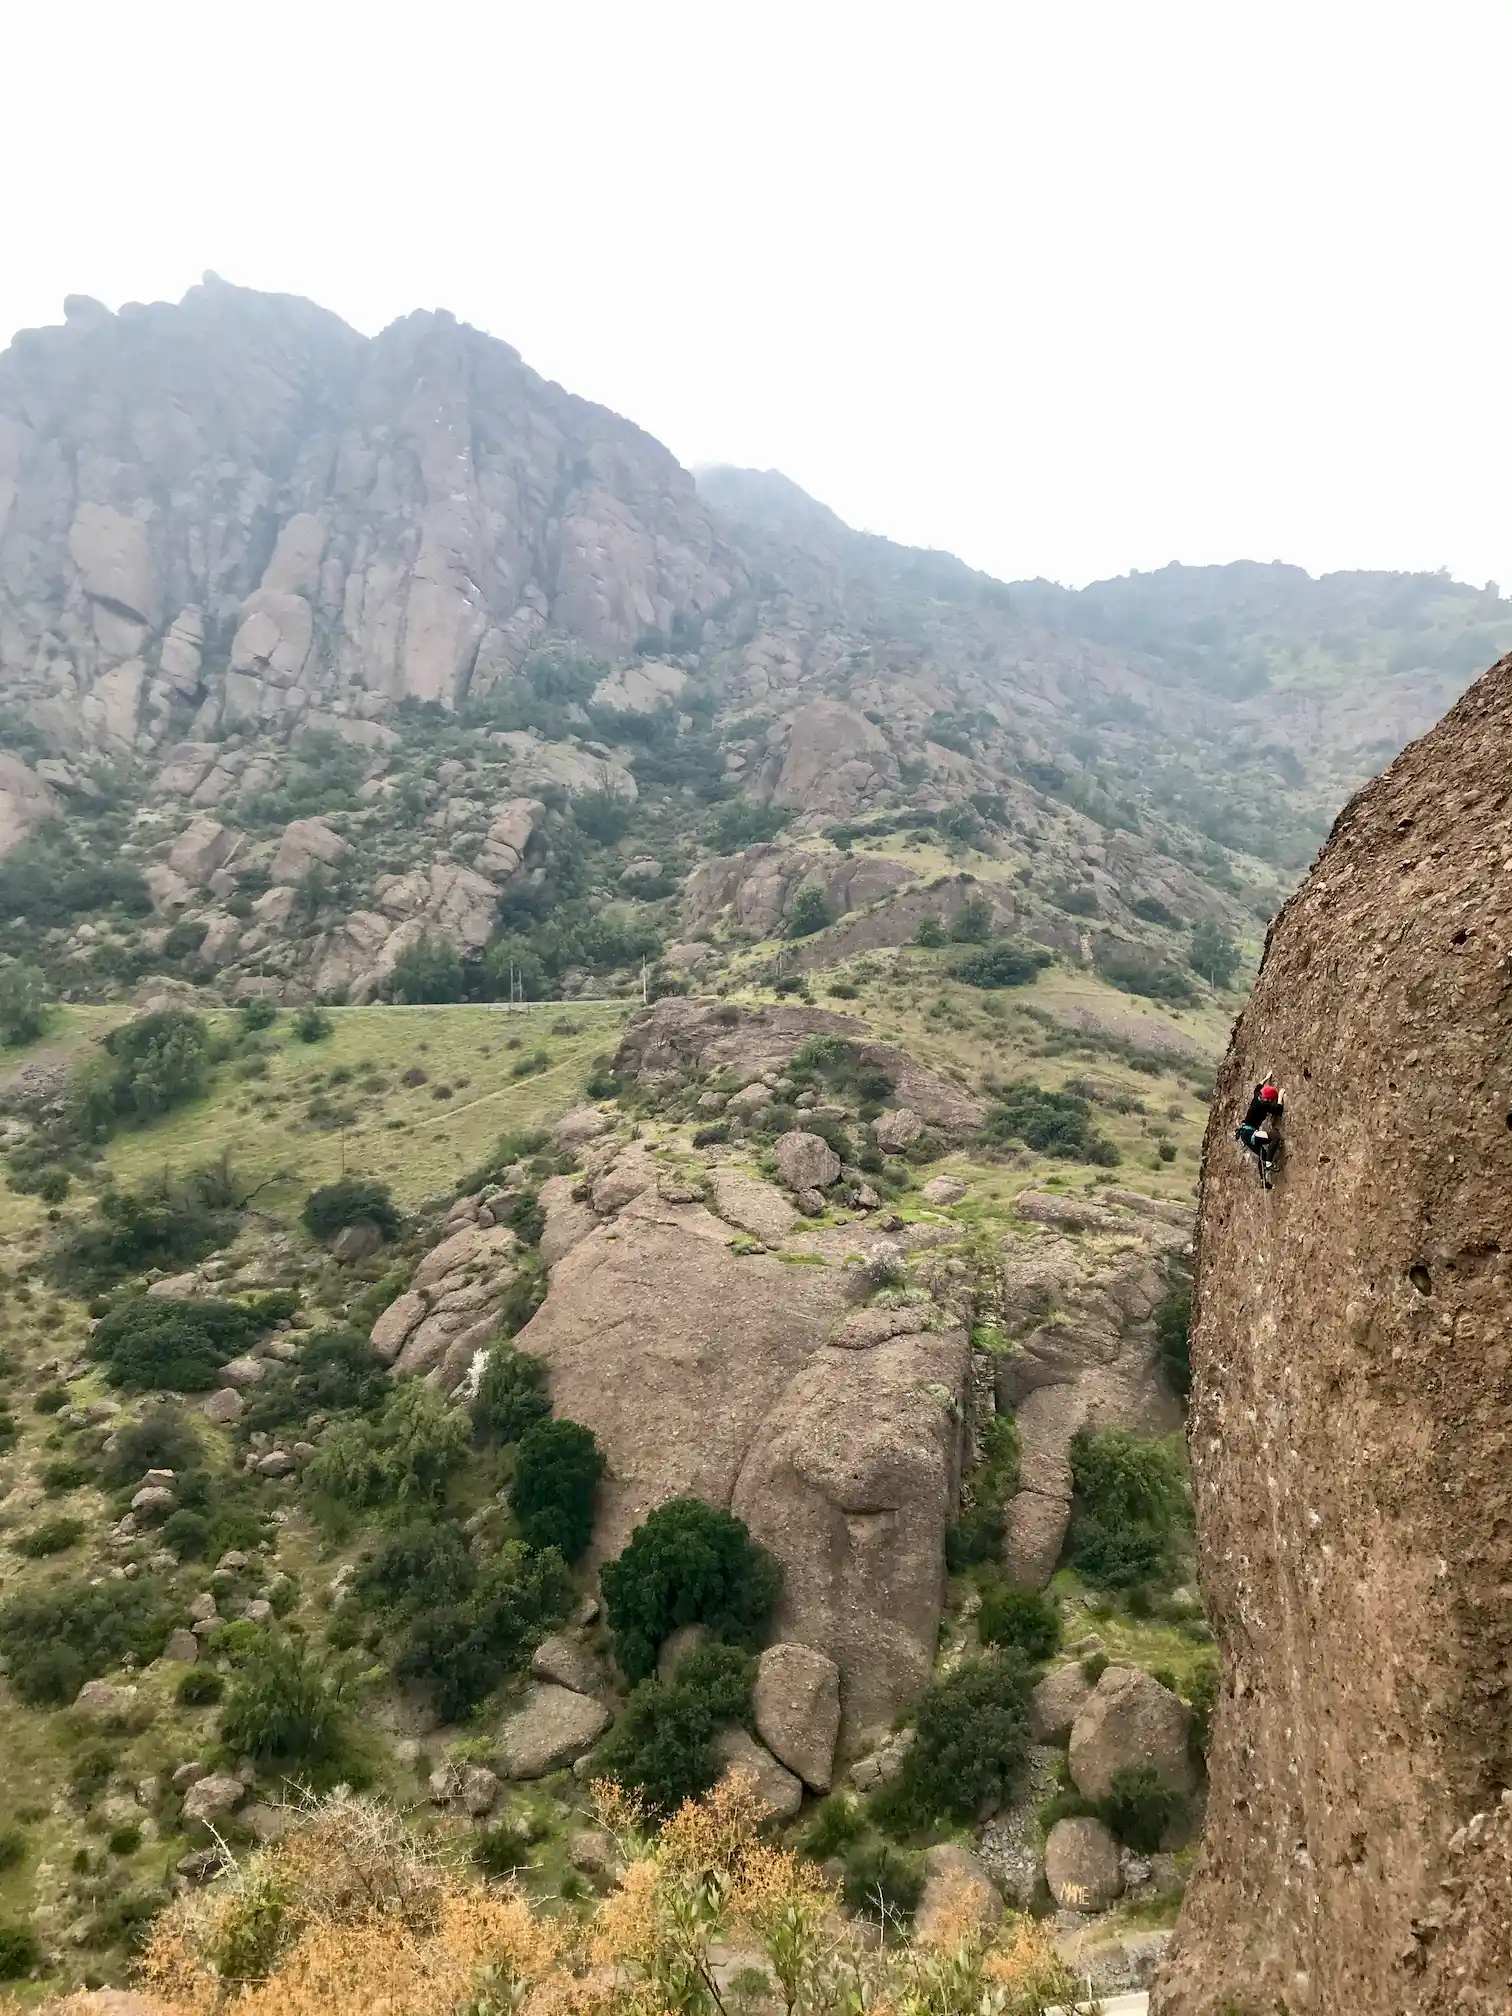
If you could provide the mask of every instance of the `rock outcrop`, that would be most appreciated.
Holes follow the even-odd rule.
[[[650,631],[699,621],[745,580],[745,569],[687,475],[664,448],[631,424],[542,380],[507,346],[439,312],[408,315],[369,341],[309,302],[234,288],[210,274],[179,303],[69,313],[63,326],[20,333],[0,361],[0,677],[57,747],[126,754],[219,726],[289,728],[315,714],[360,727],[401,697],[450,706],[511,676],[548,626],[612,657]]]
[[[1471,1878],[1460,1830],[1498,1808],[1512,1768],[1512,1469],[1512,1087],[1508,1053],[1512,990],[1512,659],[1504,660],[1347,807],[1313,872],[1273,927],[1262,972],[1219,1079],[1205,1156],[1196,1287],[1191,1438],[1205,1588],[1225,1653],[1211,1758],[1209,1822],[1199,1863],[1153,2006],[1164,2016],[1237,2009],[1487,2011],[1507,2006],[1508,1857],[1490,1855]],[[1263,1074],[1277,1073],[1286,1092],[1285,1155],[1269,1193],[1231,1139],[1235,1113]]]

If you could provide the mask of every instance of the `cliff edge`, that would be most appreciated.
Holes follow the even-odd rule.
[[[1191,1439],[1206,1593],[1224,1648],[1224,1683],[1210,1760],[1211,1796],[1201,1861],[1151,2007],[1161,2016],[1216,2016],[1216,2012],[1506,2011],[1507,1983],[1496,1926],[1512,1922],[1507,1860],[1471,1850],[1505,1830],[1512,1750],[1512,658],[1504,659],[1347,807],[1309,878],[1281,915],[1219,1081],[1205,1148],[1194,1331]],[[1287,1090],[1284,1164],[1269,1194],[1231,1135],[1251,1085],[1271,1071]]]

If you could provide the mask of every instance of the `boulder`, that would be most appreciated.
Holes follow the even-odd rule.
[[[0,859],[6,855],[56,814],[58,801],[46,782],[19,757],[0,749]]]
[[[644,1155],[627,1153],[593,1183],[591,1194],[594,1210],[602,1216],[617,1212],[647,1189],[656,1176],[655,1166]]]
[[[475,865],[478,872],[496,881],[507,881],[519,871],[533,831],[545,808],[539,800],[528,798],[513,798],[505,801],[496,808]]]
[[[597,1883],[609,1883],[616,1879],[623,1866],[621,1853],[612,1835],[601,1829],[581,1829],[568,1836],[567,1853],[570,1865]]]
[[[503,1774],[510,1779],[533,1779],[569,1764],[588,1751],[609,1724],[609,1712],[600,1702],[551,1682],[531,1686],[522,1707],[506,1719],[499,1734],[499,1752]]]
[[[72,1704],[74,1714],[95,1722],[117,1722],[131,1718],[137,1710],[139,1697],[137,1688],[132,1685],[118,1685],[98,1679],[83,1683]]]
[[[557,1121],[551,1129],[552,1142],[559,1147],[574,1147],[599,1138],[611,1130],[613,1123],[610,1117],[598,1109],[590,1106],[574,1110]]]
[[[770,1246],[781,1246],[799,1218],[789,1199],[776,1187],[735,1168],[717,1167],[711,1172],[710,1185],[714,1206],[720,1217],[746,1233]]]
[[[1197,1773],[1189,1749],[1189,1711],[1177,1696],[1138,1667],[1109,1665],[1073,1724],[1070,1740],[1070,1774],[1075,1785],[1085,1798],[1100,1799],[1110,1791],[1114,1774],[1125,1766],[1149,1766],[1166,1786],[1185,1797],[1196,1789]]]
[[[874,1132],[877,1143],[886,1153],[901,1153],[918,1140],[923,1131],[924,1123],[917,1112],[907,1106],[882,1113],[874,1123]]]
[[[795,1130],[779,1137],[773,1150],[774,1159],[785,1182],[795,1191],[822,1190],[839,1180],[841,1169],[840,1158],[820,1136],[800,1130]]]
[[[1103,1822],[1093,1816],[1062,1819],[1051,1828],[1045,1847],[1045,1876],[1054,1900],[1061,1909],[1084,1913],[1096,1913],[1107,1909],[1122,1893],[1124,1885],[1118,1842]]]
[[[285,827],[271,865],[271,874],[276,883],[297,884],[313,863],[332,864],[349,851],[349,844],[320,818],[303,818],[292,821]]]
[[[241,837],[207,814],[201,813],[194,817],[172,845],[166,858],[168,867],[192,887],[203,888],[214,873],[226,863]]]
[[[759,1659],[753,1695],[754,1719],[757,1733],[779,1762],[796,1772],[812,1790],[829,1790],[840,1723],[840,1671],[833,1660],[807,1646],[781,1642],[766,1649]]]
[[[1037,1590],[1046,1587],[1057,1566],[1069,1526],[1071,1509],[1069,1498],[1049,1497],[1030,1491],[1020,1491],[1010,1501],[1006,1509],[1002,1561],[1005,1578],[1015,1586]]]
[[[237,1388],[246,1388],[260,1383],[267,1375],[267,1366],[261,1359],[248,1355],[242,1355],[229,1361],[221,1367],[219,1376],[227,1385]]]
[[[657,1653],[657,1675],[665,1681],[673,1677],[684,1660],[708,1640],[709,1634],[706,1625],[695,1622],[676,1627],[662,1642]]]
[[[598,1221],[589,1204],[578,1197],[576,1180],[569,1176],[550,1177],[541,1186],[538,1196],[545,1218],[545,1227],[539,1243],[539,1250],[548,1267],[553,1267],[569,1250],[594,1229]]]
[[[186,1826],[212,1824],[230,1813],[245,1797],[247,1789],[240,1778],[224,1772],[217,1772],[199,1778],[190,1787],[184,1797],[182,1817]]]
[[[425,1296],[413,1289],[402,1294],[377,1317],[370,1334],[370,1343],[376,1354],[390,1364],[399,1354],[407,1339],[425,1317],[428,1305]]]
[[[343,1227],[332,1244],[331,1255],[338,1264],[351,1265],[369,1258],[381,1248],[384,1242],[382,1233],[372,1221],[363,1219]]]
[[[481,1765],[471,1765],[463,1771],[457,1796],[465,1812],[475,1818],[485,1815],[494,1807],[500,1790],[500,1780],[495,1772]]]
[[[1091,1696],[1093,1688],[1077,1662],[1055,1668],[1037,1683],[1030,1697],[1030,1732],[1036,1743],[1059,1744],[1068,1742],[1073,1724]]]
[[[171,1774],[170,1782],[174,1790],[184,1794],[190,1787],[208,1774],[206,1765],[197,1760],[190,1760],[179,1765]]]
[[[923,1185],[920,1194],[926,1203],[940,1207],[949,1207],[963,1200],[967,1194],[967,1185],[956,1178],[944,1174],[931,1179]]]
[[[270,1805],[259,1801],[245,1807],[237,1814],[237,1826],[249,1833],[263,1847],[271,1846],[283,1838],[293,1825],[293,1816],[287,1807]]]
[[[944,1842],[927,1850],[924,1858],[925,1882],[915,1914],[915,1935],[922,1944],[957,1943],[964,1934],[990,1932],[1001,1921],[1004,1897],[978,1856],[960,1844]]]
[[[179,1663],[194,1664],[199,1655],[199,1641],[191,1630],[180,1628],[170,1633],[162,1655],[167,1660]]]
[[[752,1739],[743,1729],[732,1727],[721,1732],[715,1739],[715,1747],[726,1763],[720,1783],[727,1783],[740,1776],[750,1780],[756,1795],[772,1817],[785,1821],[796,1815],[802,1803],[803,1785],[799,1777],[787,1769],[761,1744]]]
[[[603,1687],[604,1679],[598,1663],[591,1652],[579,1641],[557,1632],[542,1640],[532,1655],[529,1669],[535,1677],[586,1695],[595,1695]]]
[[[173,1509],[175,1502],[174,1492],[171,1487],[159,1485],[141,1487],[130,1500],[131,1512],[149,1517],[166,1514]]]
[[[916,1732],[911,1727],[898,1732],[887,1734],[851,1766],[849,1775],[852,1786],[860,1793],[869,1793],[894,1780],[900,1773]]]

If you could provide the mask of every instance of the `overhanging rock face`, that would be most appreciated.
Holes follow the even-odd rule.
[[[1206,1592],[1225,1649],[1206,1838],[1181,1923],[1152,2001],[1157,2016],[1365,2010],[1482,2016],[1511,2007],[1505,1929],[1512,1920],[1512,1865],[1504,1854],[1473,1853],[1512,1778],[1512,659],[1506,659],[1349,806],[1310,878],[1282,915],[1217,1089],[1207,1147],[1199,1238],[1191,1434]],[[1268,1195],[1230,1137],[1248,1088],[1271,1072],[1287,1090],[1284,1162]]]

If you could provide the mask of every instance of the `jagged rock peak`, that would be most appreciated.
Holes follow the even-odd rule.
[[[1205,1156],[1194,1330],[1191,1439],[1206,1590],[1225,1651],[1205,1844],[1154,2008],[1162,2016],[1241,2008],[1488,2012],[1506,2009],[1505,1934],[1512,1908],[1506,1861],[1484,1856],[1469,1891],[1461,1830],[1498,1811],[1511,1774],[1512,1573],[1512,1077],[1512,658],[1503,659],[1346,809],[1313,872],[1282,914],[1217,1087]],[[1269,1072],[1285,1089],[1284,1155],[1271,1192],[1230,1137],[1250,1087]]]
[[[208,274],[179,304],[125,305],[118,314],[71,296],[61,326],[22,332],[0,359],[0,695],[59,746],[128,754],[179,736],[258,726],[291,727],[313,711],[366,716],[403,697],[450,706],[513,671],[548,628],[613,657],[650,632],[695,631],[745,574],[687,471],[635,425],[538,377],[512,348],[440,311],[409,314],[369,341],[309,301],[238,288]]]

